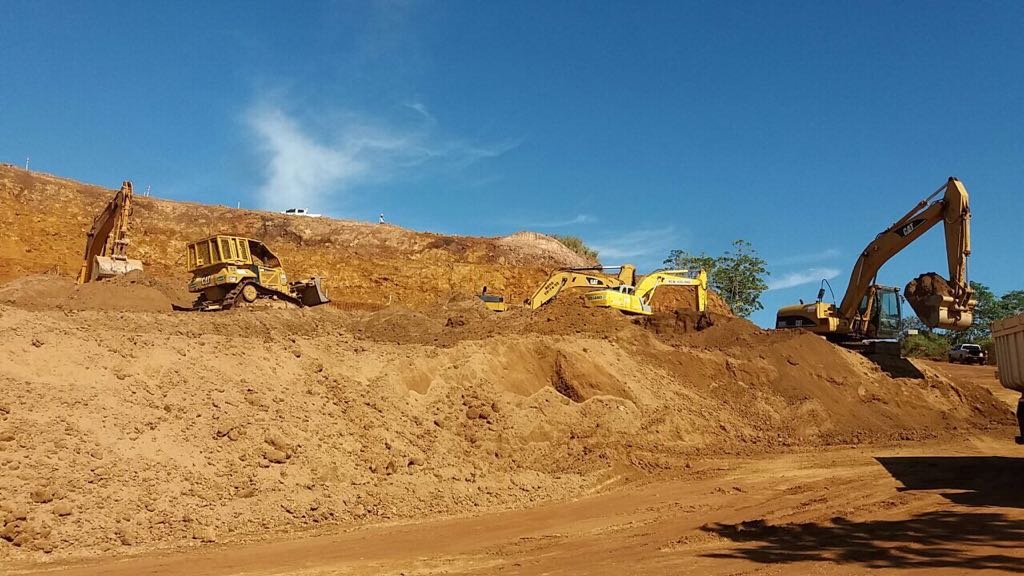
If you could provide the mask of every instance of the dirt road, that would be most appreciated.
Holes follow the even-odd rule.
[[[344,532],[323,532],[247,544],[220,545],[189,551],[89,563],[10,566],[9,574],[57,573],[65,576],[150,574],[155,575],[488,574],[860,574],[878,570],[885,573],[958,574],[980,570],[996,573],[1024,573],[1024,498],[1019,479],[1024,476],[1024,450],[1001,437],[976,438],[953,446],[926,445],[909,448],[851,448],[750,459],[724,459],[696,462],[682,476],[629,485],[591,497],[524,510],[450,519],[367,527]]]
[[[966,365],[935,361],[920,361],[925,365],[935,370],[948,378],[957,382],[968,382],[988,388],[998,398],[1003,401],[1014,410],[1021,393],[1003,387],[999,385],[996,367],[991,365],[978,366],[974,365]]]

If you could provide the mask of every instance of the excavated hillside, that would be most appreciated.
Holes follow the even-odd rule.
[[[281,257],[291,278],[321,275],[337,308],[371,310],[398,303],[416,309],[428,309],[487,287],[491,293],[504,294],[510,302],[520,302],[533,292],[553,268],[593,265],[549,236],[526,232],[498,238],[454,237],[408,230],[394,226],[325,218],[313,218],[172,201],[136,195],[132,220],[130,257],[143,260],[148,276],[186,284],[188,277],[184,268],[185,243],[220,232],[261,239]],[[0,224],[5,232],[0,238],[0,283],[27,275],[51,273],[72,278],[80,266],[86,231],[116,191],[8,166],[0,166]],[[654,305],[674,309],[679,302],[693,300],[692,289],[666,287],[656,293]],[[709,306],[719,313],[728,309],[714,296]]]
[[[472,294],[481,283],[522,295],[552,267],[574,263],[574,256],[542,236],[506,239],[452,238],[354,222],[297,220],[269,214],[140,198],[135,250],[148,271],[76,288],[66,273],[77,266],[79,247],[89,220],[111,192],[5,168],[2,173],[5,233],[0,249],[6,284],[0,286],[0,357],[0,560],[136,553],[154,548],[256,538],[310,527],[453,515],[572,498],[657,474],[693,475],[689,463],[711,455],[772,453],[840,445],[946,438],[1011,425],[1013,415],[988,390],[972,382],[954,382],[926,367],[907,364],[896,379],[863,357],[804,332],[763,330],[726,314],[716,314],[714,327],[698,332],[684,292],[669,292],[661,307],[676,307],[639,320],[608,309],[583,308],[576,297],[560,297],[537,311],[516,307],[500,315],[486,310]],[[176,256],[186,238],[213,232],[204,226],[223,220],[276,246],[298,274],[327,273],[338,305],[304,309],[242,309],[216,313],[171,312],[169,304],[185,299]]]

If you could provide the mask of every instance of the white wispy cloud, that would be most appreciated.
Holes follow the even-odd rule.
[[[520,224],[521,228],[559,228],[574,225],[593,223],[598,220],[595,216],[588,214],[578,214],[575,216],[564,220],[548,221],[531,222]]]
[[[840,271],[834,268],[810,268],[805,270],[792,272],[771,278],[768,282],[768,291],[794,287],[800,285],[819,282],[822,278],[830,280],[838,275]]]
[[[815,263],[822,262],[835,259],[841,256],[841,251],[835,248],[829,248],[816,252],[799,254],[795,254],[771,260],[769,264],[780,266]]]
[[[670,226],[662,228],[645,229],[633,231],[591,243],[592,248],[597,250],[602,261],[606,263],[628,259],[649,258],[653,256],[663,257],[669,253],[673,248],[678,239],[674,228]]]
[[[295,121],[284,114],[281,110],[261,107],[250,111],[246,119],[251,129],[255,132],[260,151],[267,159],[265,180],[258,192],[260,206],[269,209],[315,206],[313,200],[330,190],[345,190],[367,171],[368,166],[365,161],[359,159],[360,144],[352,145],[341,148],[334,148],[315,141],[299,127]]]
[[[520,144],[518,140],[487,144],[474,143],[442,134],[427,107],[418,101],[404,105],[418,114],[413,124],[389,122],[369,115],[343,111],[322,111],[317,115],[316,130],[302,123],[282,106],[265,103],[256,104],[245,112],[243,119],[253,135],[257,151],[264,159],[264,180],[257,192],[259,205],[265,209],[275,210],[294,207],[306,207],[319,211],[343,204],[360,184],[390,180],[415,168],[435,167],[439,169],[458,171],[484,159],[500,157]]]

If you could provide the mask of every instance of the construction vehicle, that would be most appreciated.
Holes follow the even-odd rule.
[[[508,305],[503,296],[488,293],[486,285],[484,286],[481,292],[478,296],[487,309],[497,312],[504,312],[508,310]]]
[[[94,219],[88,235],[82,264],[77,280],[79,284],[112,277],[143,269],[142,261],[127,258],[129,220],[132,214],[132,206],[133,190],[131,181],[123,181],[121,188]]]
[[[988,356],[985,350],[979,344],[964,343],[958,344],[951,348],[947,353],[947,358],[948,362],[953,363],[970,364],[975,363],[983,366],[988,360]]]
[[[216,235],[187,244],[186,255],[188,270],[193,276],[188,285],[189,292],[199,294],[191,309],[206,311],[225,310],[242,305],[250,305],[258,302],[269,303],[277,302],[299,307],[314,306],[329,302],[318,276],[305,281],[289,282],[280,259],[261,241],[236,236]]]
[[[553,299],[563,290],[569,288],[581,287],[594,289],[609,288],[614,288],[625,285],[631,286],[635,285],[635,267],[627,264],[619,266],[575,268],[565,268],[554,271],[529,299],[524,303],[532,309],[539,308]],[[618,269],[618,274],[614,276],[604,273],[605,270],[614,270]]]
[[[777,311],[776,329],[802,328],[824,336],[833,341],[856,347],[863,343],[898,339],[902,326],[901,300],[898,288],[875,284],[879,269],[890,259],[938,223],[944,223],[949,281],[934,273],[924,274],[907,285],[907,297],[918,316],[928,326],[956,330],[966,329],[972,324],[975,304],[967,277],[967,259],[970,254],[970,213],[967,190],[958,179],[951,177],[943,186],[878,235],[863,251],[854,266],[846,292],[840,304],[823,302],[825,281],[819,290],[816,303],[785,306]]]
[[[652,315],[652,309],[650,303],[657,288],[664,285],[677,286],[692,286],[696,288],[697,311],[701,314],[698,328],[710,326],[712,322],[706,312],[707,303],[708,276],[705,270],[692,271],[685,270],[660,270],[647,275],[635,286],[624,284],[616,287],[592,291],[583,296],[585,305],[591,307],[608,307],[617,309],[629,314]]]
[[[1009,389],[1021,392],[1022,396],[1018,401],[1016,413],[1021,434],[1015,438],[1018,444],[1024,444],[1024,313],[1015,316],[992,322],[992,335],[999,378],[1002,385]]]

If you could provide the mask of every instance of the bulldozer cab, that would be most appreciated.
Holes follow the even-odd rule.
[[[878,285],[873,285],[862,299],[859,308],[854,331],[862,334],[864,338],[882,340],[894,340],[899,338],[902,323],[901,306],[901,300],[898,288]]]
[[[225,264],[232,264],[238,266],[247,266],[253,264],[249,248],[249,240],[242,238],[223,236],[213,236],[187,244],[187,269],[191,272],[210,267]]]
[[[281,268],[281,261],[261,242],[246,238],[217,235],[187,244],[187,265],[190,272],[204,268],[224,264],[229,264],[237,266],[249,266],[254,265],[264,268]]]
[[[279,258],[262,242],[246,238],[218,235],[188,244],[187,249],[188,268],[190,272],[226,266],[249,269],[256,274],[259,285],[281,290],[287,287],[288,281]]]

